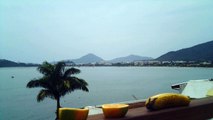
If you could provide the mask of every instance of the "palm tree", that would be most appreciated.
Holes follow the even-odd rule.
[[[53,65],[47,62],[43,62],[37,69],[39,72],[43,74],[43,77],[36,79],[34,79],[28,82],[26,87],[29,88],[33,88],[40,87],[44,89],[41,89],[37,96],[37,101],[39,102],[44,100],[44,98],[48,97],[57,101],[56,118],[56,120],[58,120],[59,116],[59,108],[61,107],[60,102],[60,98],[64,96],[69,93],[73,92],[75,90],[82,90],[87,92],[89,91],[87,87],[88,85],[86,81],[82,79],[75,77],[72,75],[80,73],[80,70],[75,68],[73,68],[65,69],[65,63],[63,62],[58,62],[57,64]]]

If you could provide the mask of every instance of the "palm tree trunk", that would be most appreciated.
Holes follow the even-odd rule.
[[[56,115],[56,119],[54,120],[59,120],[59,108],[61,107],[60,104],[60,97],[59,97],[55,100],[57,100],[57,106]]]

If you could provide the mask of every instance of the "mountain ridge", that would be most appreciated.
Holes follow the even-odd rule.
[[[211,41],[199,44],[196,45],[191,47],[185,48],[175,51],[171,51],[167,53],[162,55],[154,60],[162,61],[212,61],[213,63],[213,40]],[[95,63],[108,62],[112,63],[127,62],[131,62],[143,60],[153,60],[151,57],[147,57],[135,55],[130,55],[122,57],[118,57],[110,60],[105,60],[102,58],[92,53],[90,53],[76,59],[62,60],[60,61],[66,61],[64,62],[71,64],[69,65],[78,64],[84,64]],[[37,66],[40,64],[26,63],[19,63],[9,60],[4,59],[0,59],[0,67],[19,67]],[[55,63],[54,61],[53,64]]]
[[[87,54],[79,58],[75,59],[61,60],[62,61],[63,61],[69,65],[80,64],[88,64],[93,63],[110,62],[114,63],[121,62],[133,62],[139,60],[149,60],[153,58],[149,57],[144,57],[136,55],[127,55],[129,56],[115,58],[111,60],[105,60],[102,58],[92,53],[88,53],[90,54]],[[11,67],[32,66],[37,66],[40,64],[24,63],[19,63],[9,60],[4,59],[0,59],[0,67]],[[54,64],[57,62],[52,62],[50,63]]]
[[[171,51],[167,53],[162,55],[155,60],[164,61],[181,61],[179,60],[186,61],[213,61],[213,40],[208,42],[207,42],[195,45],[195,46],[190,47],[182,49],[175,51]]]
[[[129,56],[115,58],[111,60],[108,61],[114,63],[123,62],[132,62],[142,60],[151,60],[154,58],[142,56],[136,55],[130,54],[132,55],[127,55]]]
[[[91,63],[104,61],[102,58],[92,53],[88,53],[90,54],[87,54],[77,59],[71,59],[71,61],[72,61],[76,64],[86,64]]]
[[[75,63],[76,64],[84,64],[93,63],[108,62],[114,63],[123,62],[131,62],[139,60],[150,60],[154,58],[141,56],[135,55],[129,55],[124,57],[120,57],[109,60],[105,60],[102,58],[92,53],[88,53],[90,54],[87,54],[77,59],[71,59],[67,61],[71,61]]]
[[[26,67],[37,66],[40,64],[26,63],[19,63],[12,61],[4,59],[0,59],[0,67]]]

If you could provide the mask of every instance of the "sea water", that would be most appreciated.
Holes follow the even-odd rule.
[[[137,99],[144,99],[155,94],[166,92],[178,92],[171,89],[171,85],[176,83],[185,82],[189,80],[204,79],[213,78],[213,68],[170,67],[78,67],[82,72],[76,76],[87,81],[89,85],[89,92],[76,91],[72,93],[67,95],[61,99],[61,105],[64,107],[79,107],[99,105],[106,103],[112,103],[125,101],[129,101]],[[31,88],[33,89],[26,88],[26,84],[31,80],[42,76],[36,69],[36,67],[12,67],[10,68],[0,68],[0,120],[54,120],[55,116],[56,105],[56,101],[48,98],[38,103],[36,100],[37,93],[43,88]]]

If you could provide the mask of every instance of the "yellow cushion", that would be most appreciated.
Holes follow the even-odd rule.
[[[125,104],[104,104],[103,106],[102,104],[102,109],[105,117],[108,118],[115,118],[124,117],[126,114],[128,110],[129,105]]]
[[[208,90],[206,95],[209,96],[213,96],[213,88],[209,90]]]
[[[86,120],[88,116],[89,110],[90,109],[85,109],[71,108],[59,108],[59,120]]]

